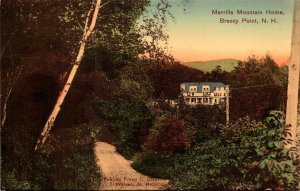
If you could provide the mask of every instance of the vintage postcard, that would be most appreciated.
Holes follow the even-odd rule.
[[[1,16],[1,190],[295,190],[300,189],[300,111],[299,88],[300,54],[300,0],[0,0]]]

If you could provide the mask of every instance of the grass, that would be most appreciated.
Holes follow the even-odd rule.
[[[219,65],[223,68],[222,69],[228,72],[232,71],[234,68],[235,65],[236,67],[239,60],[233,59],[217,59],[219,60],[204,61],[188,62],[184,64],[188,66],[189,67],[194,68],[200,70],[204,72],[210,72],[214,69]]]

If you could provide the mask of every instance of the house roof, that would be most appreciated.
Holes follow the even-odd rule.
[[[185,85],[185,89],[181,91],[183,92],[181,93],[189,93],[190,86],[197,86],[197,93],[202,93],[202,86],[210,86],[210,92],[213,92],[214,90],[214,88],[221,87],[226,87],[226,85],[224,83],[220,82],[183,82],[185,83],[181,83],[181,85]]]

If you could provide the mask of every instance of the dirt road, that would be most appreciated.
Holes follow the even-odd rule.
[[[100,190],[163,190],[169,188],[168,180],[157,179],[148,177],[139,173],[133,169],[130,165],[130,161],[126,160],[123,156],[116,152],[116,148],[112,145],[104,142],[96,142],[95,147],[95,152],[97,159],[97,164],[99,168],[101,173],[102,179]]]

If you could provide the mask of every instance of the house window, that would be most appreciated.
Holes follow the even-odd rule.
[[[197,90],[197,86],[190,86],[189,90],[190,88],[190,92],[196,92]]]
[[[217,103],[217,99],[215,99],[215,103]]]
[[[190,102],[190,98],[185,98],[185,102],[188,103]]]
[[[191,101],[193,103],[197,102],[196,101],[196,98],[192,98]]]
[[[226,96],[226,93],[224,93],[224,96]]]
[[[204,90],[205,92],[210,90],[210,87],[208,86],[203,86],[202,88],[203,92]]]
[[[203,98],[203,103],[208,103],[208,98]]]

